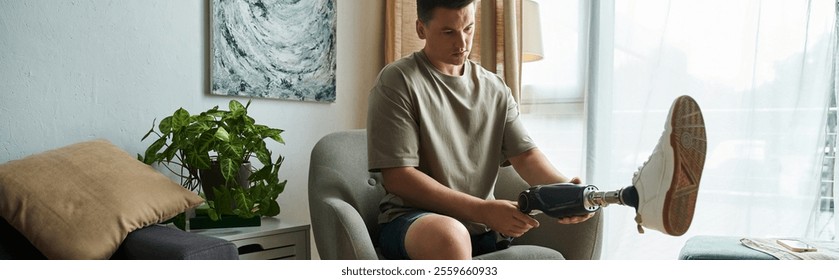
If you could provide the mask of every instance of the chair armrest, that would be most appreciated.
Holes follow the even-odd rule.
[[[599,259],[601,254],[604,211],[599,210],[595,216],[583,223],[568,225],[557,224],[557,219],[542,214],[535,217],[540,223],[539,227],[514,240],[513,245],[537,245],[551,248],[561,253],[564,258],[571,260],[586,260]],[[515,171],[512,167],[504,167],[499,170],[499,176],[495,194],[498,199],[506,199],[516,201],[520,192],[528,188],[527,184]]]
[[[539,227],[530,231],[513,241],[513,245],[537,245],[551,248],[560,252],[566,260],[595,260],[600,258],[602,244],[603,218],[604,213],[602,209],[597,211],[596,215],[583,223],[567,225],[557,223],[557,219],[542,214],[535,217],[540,223]]]
[[[322,203],[326,204],[321,208],[325,212],[315,216],[312,219],[319,219],[319,223],[312,223],[318,227],[313,228],[313,232],[321,259],[328,260],[346,260],[350,259],[361,260],[376,260],[378,257],[368,231],[366,225],[356,209],[346,202],[336,198],[324,198]]]
[[[223,239],[182,231],[178,229],[159,225],[153,225],[130,232],[111,259],[160,260],[239,260],[238,250],[234,244]]]

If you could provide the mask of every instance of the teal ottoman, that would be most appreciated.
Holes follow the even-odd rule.
[[[777,259],[773,256],[757,250],[752,249],[740,243],[741,237],[731,236],[696,236],[689,239],[685,244],[680,252],[679,257],[680,260],[775,260]]]

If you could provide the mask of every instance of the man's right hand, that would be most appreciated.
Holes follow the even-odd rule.
[[[383,169],[382,173],[384,181],[384,186],[387,191],[402,198],[406,203],[418,208],[449,216],[461,220],[482,223],[501,234],[512,237],[518,237],[535,227],[539,227],[539,222],[519,210],[516,202],[507,200],[486,200],[472,196],[468,194],[456,191],[442,185],[432,178],[413,167],[400,167]]]
[[[481,220],[477,222],[483,223],[493,230],[505,236],[514,237],[519,237],[528,231],[539,226],[539,222],[530,216],[521,212],[518,208],[516,202],[507,200],[486,200],[477,211],[481,211]]]

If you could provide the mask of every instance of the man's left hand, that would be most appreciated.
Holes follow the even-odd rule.
[[[595,213],[590,213],[586,215],[575,216],[562,218],[558,219],[558,223],[563,224],[574,224],[583,222],[589,219],[595,215]],[[578,177],[574,177],[568,182],[575,184],[581,184],[581,179]]]
[[[563,224],[574,224],[583,222],[589,219],[595,215],[595,213],[590,213],[586,215],[585,215],[566,217],[558,219],[558,223]]]

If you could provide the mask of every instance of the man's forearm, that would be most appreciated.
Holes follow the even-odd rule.
[[[426,174],[413,167],[388,168],[381,171],[384,179],[383,185],[388,192],[398,196],[411,206],[446,215],[459,219],[476,222],[481,222],[482,218],[478,210],[485,200],[460,192],[451,189],[441,184]]]

